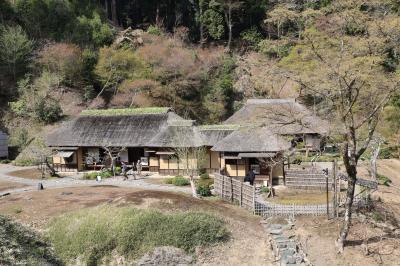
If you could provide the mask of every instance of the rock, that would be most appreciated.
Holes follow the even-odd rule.
[[[177,265],[181,266],[190,265],[193,263],[193,258],[185,253],[182,249],[177,248],[173,247],[166,246],[164,247],[156,247],[153,251],[146,254],[138,261],[137,265],[144,266],[156,265],[173,266]]]
[[[273,240],[274,238],[275,242],[286,242],[290,241],[289,238],[285,237],[287,236],[281,235],[273,235]]]
[[[61,195],[71,195],[74,193],[70,192],[62,192]]]
[[[269,229],[274,230],[282,229],[282,225],[278,224],[271,224],[267,227],[269,227]]]
[[[270,229],[270,234],[273,235],[282,235],[282,230],[280,229],[272,229],[271,231]]]
[[[295,250],[294,249],[290,249],[286,248],[288,249],[282,249],[281,251],[281,255],[282,257],[287,256],[293,256],[295,254]]]
[[[295,264],[296,266],[296,258],[293,256],[282,256],[281,260],[281,264],[287,265],[290,264]]]

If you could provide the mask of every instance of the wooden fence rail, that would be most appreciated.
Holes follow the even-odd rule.
[[[260,202],[256,201],[255,206],[255,214],[261,216],[265,218],[272,216],[287,216],[308,215],[319,216],[323,215],[327,215],[327,204],[317,205],[304,205],[290,204],[286,205],[282,204],[276,204],[264,202]],[[330,209],[334,206],[330,203],[329,207]]]
[[[237,203],[240,206],[252,212],[254,211],[255,187],[251,185],[242,182],[234,178],[218,174],[214,174],[214,189],[216,194],[221,198],[225,200]]]

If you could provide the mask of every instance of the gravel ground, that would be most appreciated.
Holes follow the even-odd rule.
[[[81,179],[82,175],[80,174],[72,175],[67,177],[41,180],[36,180],[12,176],[8,174],[13,171],[25,169],[35,169],[31,167],[20,167],[9,165],[0,164],[0,181],[18,183],[26,186],[22,188],[15,188],[2,191],[0,195],[10,193],[19,193],[27,191],[38,190],[38,183],[42,183],[45,189],[61,188],[76,187],[89,186],[106,185],[122,187],[141,188],[155,190],[176,192],[191,193],[191,189],[187,187],[176,187],[159,184],[151,184],[145,180],[153,177],[145,177],[135,180],[131,179],[124,181],[122,177],[109,178],[98,182],[94,180],[85,180]]]

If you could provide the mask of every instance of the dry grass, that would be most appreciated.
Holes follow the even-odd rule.
[[[214,247],[199,249],[197,255],[197,265],[268,265],[268,259],[269,254],[266,238],[262,227],[259,223],[261,219],[238,207],[218,200],[199,200],[184,194],[150,190],[141,190],[107,186],[97,186],[95,187],[88,187],[35,191],[11,195],[0,199],[0,214],[7,214],[24,223],[39,229],[44,229],[51,218],[73,211],[105,204],[110,204],[116,206],[124,206],[145,209],[155,209],[167,213],[193,211],[208,212],[224,219],[227,223],[227,227],[233,237],[227,244],[220,244]],[[23,210],[19,213],[15,212],[16,207]]]
[[[5,181],[0,181],[0,192],[12,189],[21,188],[26,187],[26,185],[18,183]]]
[[[30,169],[25,169],[13,171],[8,173],[7,174],[11,176],[16,177],[30,179],[41,179],[42,177],[42,172],[35,168],[28,168]]]
[[[267,198],[268,201],[280,204],[298,204],[307,205],[307,204],[311,205],[326,204],[326,192],[317,190],[301,190],[284,188],[280,188],[275,190],[276,194],[274,198]],[[332,200],[332,195],[333,194],[329,193],[329,200]]]

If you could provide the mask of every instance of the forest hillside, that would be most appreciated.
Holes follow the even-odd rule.
[[[19,164],[34,164],[33,154],[39,154],[44,146],[43,136],[59,123],[77,115],[83,109],[98,108],[164,106],[173,107],[178,114],[196,120],[201,124],[218,123],[227,118],[249,98],[296,98],[335,123],[335,117],[329,117],[322,95],[335,85],[330,72],[336,69],[359,77],[358,85],[367,91],[365,105],[369,96],[397,87],[400,67],[400,0],[241,0],[101,0],[0,0],[0,100],[1,126],[10,136],[10,143]],[[395,96],[386,105],[377,130],[386,142],[381,156],[399,156],[400,130],[400,95]],[[324,60],[315,61],[314,56]]]

